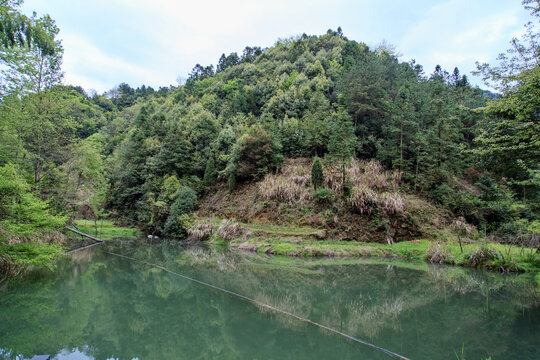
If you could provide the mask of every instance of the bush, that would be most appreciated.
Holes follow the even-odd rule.
[[[231,157],[225,173],[233,174],[241,181],[253,179],[257,180],[261,179],[272,169],[277,167],[281,161],[281,156],[278,151],[279,146],[273,142],[269,135],[259,126],[253,126],[248,133],[241,136],[237,141],[233,147]]]
[[[191,214],[195,208],[197,199],[194,190],[185,186],[181,186],[178,190],[178,194],[174,202],[171,207],[170,212],[164,227],[163,232],[165,235],[173,237],[182,237],[186,235],[186,230],[189,226],[189,219]]]
[[[472,265],[476,267],[481,265],[485,265],[487,262],[500,259],[501,257],[499,252],[486,246],[481,246],[468,255],[468,258]]]
[[[314,196],[317,201],[317,202],[321,203],[330,204],[333,202],[333,195],[332,191],[326,188],[322,189],[316,190]]]

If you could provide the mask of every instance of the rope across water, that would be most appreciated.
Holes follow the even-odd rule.
[[[339,335],[351,340],[357,342],[366,346],[384,353],[394,358],[404,360],[410,360],[410,359],[398,354],[370,343],[321,324],[286,311],[277,308],[259,301],[234,292],[187,276],[168,269],[162,266],[124,255],[105,251],[108,254],[133,261],[139,262],[159,269],[174,275],[199,284],[233,296],[237,297],[261,307],[266,308],[285,315],[292,317],[296,319],[313,325]]]

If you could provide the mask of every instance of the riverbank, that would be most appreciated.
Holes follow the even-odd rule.
[[[215,218],[199,218],[188,232],[191,240],[224,245],[234,248],[261,253],[299,257],[314,257],[327,256],[331,257],[364,256],[410,259],[425,261],[432,263],[445,264],[481,268],[503,272],[528,272],[536,274],[536,280],[540,285],[540,255],[536,253],[536,249],[524,248],[513,245],[495,243],[484,240],[462,242],[461,246],[457,240],[435,241],[422,238],[390,244],[371,242],[347,241],[338,240],[325,230],[307,226],[281,225],[269,223],[247,223]]]

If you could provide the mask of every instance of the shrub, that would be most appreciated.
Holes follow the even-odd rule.
[[[165,235],[173,237],[181,237],[185,236],[187,227],[189,229],[189,219],[191,214],[195,208],[197,199],[194,190],[186,186],[181,186],[178,190],[178,194],[174,202],[171,207],[170,212],[164,227],[163,232]]]
[[[501,257],[499,252],[486,246],[481,246],[468,255],[468,258],[472,265],[476,267],[480,265],[483,265],[490,261],[497,260]]]
[[[326,188],[322,189],[320,189],[316,191],[315,192],[315,199],[320,203],[324,203],[329,204],[333,202],[333,195],[332,191]]]

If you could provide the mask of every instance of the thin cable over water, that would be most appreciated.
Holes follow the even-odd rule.
[[[370,343],[321,324],[286,311],[277,308],[259,301],[242,295],[196,279],[181,274],[168,269],[162,266],[124,255],[114,253],[105,251],[108,254],[145,264],[157,268],[174,275],[199,284],[231,295],[242,299],[261,307],[265,308],[287,315],[296,319],[313,325],[334,333],[384,353],[394,358],[404,360],[411,360],[403,356]]]

